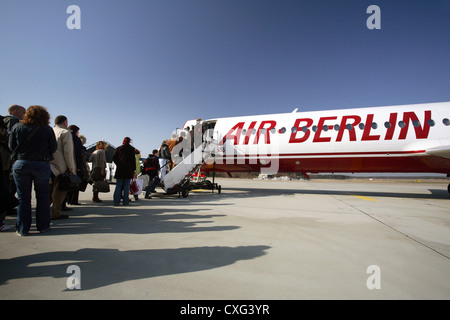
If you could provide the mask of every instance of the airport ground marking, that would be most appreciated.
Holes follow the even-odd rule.
[[[354,196],[363,200],[370,201],[378,201],[378,200],[368,197],[355,195]]]

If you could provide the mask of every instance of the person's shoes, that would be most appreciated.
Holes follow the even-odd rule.
[[[65,219],[69,218],[69,216],[65,214],[61,214],[61,215],[55,218],[51,218],[51,220],[54,220]]]
[[[49,227],[43,230],[38,231],[41,233],[43,233],[47,232],[51,230],[51,227]]]
[[[114,206],[119,206],[119,203],[114,203]]]
[[[4,226],[3,224],[0,228],[0,232],[5,232],[12,231],[16,228],[15,227],[4,224]]]
[[[74,209],[65,206],[64,208],[63,206],[61,210],[64,211],[70,211]]]
[[[16,234],[19,236],[28,236],[28,233],[22,233],[24,234],[20,233],[18,232],[20,231],[16,231]]]
[[[152,199],[152,197],[150,196],[146,196],[145,199]]]

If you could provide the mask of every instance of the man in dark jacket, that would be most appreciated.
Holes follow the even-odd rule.
[[[5,125],[7,126],[8,134],[11,132],[13,127],[22,120],[25,114],[26,110],[24,107],[16,104],[12,105],[8,108],[8,115],[4,117],[3,121],[4,121]]]
[[[131,179],[136,178],[136,167],[135,148],[130,145],[131,140],[129,137],[125,137],[122,145],[117,148],[113,156],[113,161],[116,165],[115,177],[116,179],[116,185],[113,197],[114,205],[119,205],[123,194],[123,205],[128,205],[130,201],[129,198],[129,193],[130,183]]]
[[[155,186],[159,183],[159,179],[158,174],[160,169],[159,160],[157,156],[158,152],[159,151],[155,149],[152,153],[153,154],[149,154],[148,158],[144,161],[143,174],[147,174],[149,176],[149,180],[146,192],[145,194],[145,198],[150,199],[150,193],[155,191]]]
[[[11,153],[8,146],[8,141],[5,142],[0,142],[3,145],[0,145],[0,152],[2,155],[2,162],[1,162],[3,173],[2,183],[4,183],[4,187],[10,192],[14,195],[16,192],[16,187],[13,179],[9,179],[11,172],[12,167],[12,163],[10,160]],[[1,118],[2,124],[6,127],[7,140],[14,126],[20,122],[23,118],[27,109],[17,104],[12,104],[8,109],[8,115]],[[8,215],[14,215],[17,213],[16,209],[10,208],[7,212]]]
[[[83,146],[81,141],[79,137],[79,132],[80,128],[75,125],[71,125],[67,128],[71,131],[73,141],[76,166],[77,170],[76,174],[81,178],[84,184],[85,170],[86,166],[83,157]],[[79,205],[78,199],[79,197],[79,190],[72,190],[67,192],[66,200],[63,204],[63,210],[68,208],[65,206],[65,202],[72,205]]]

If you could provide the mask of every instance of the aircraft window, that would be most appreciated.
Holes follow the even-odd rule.
[[[305,125],[302,129],[302,130],[305,134],[308,130],[308,127],[306,126]]]
[[[266,129],[264,128],[263,127],[260,131],[261,134],[266,134]]]
[[[284,134],[286,132],[286,128],[284,127],[283,127],[278,131],[282,134]]]
[[[323,131],[325,131],[325,132],[329,130],[329,126],[328,125],[324,125],[323,127]]]
[[[243,129],[242,131],[242,135],[245,135],[246,133],[246,129]]]
[[[296,127],[292,127],[291,130],[292,133],[296,133],[297,132],[297,128]]]
[[[449,126],[450,124],[450,120],[448,118],[444,118],[443,120],[443,124],[447,126]]]
[[[417,128],[418,127],[420,126],[420,122],[418,120],[414,120],[413,122],[413,126]]]
[[[399,121],[398,125],[400,126],[398,127],[404,128],[406,125],[404,121]]]
[[[353,131],[353,127],[352,124],[347,124],[346,126],[347,130],[351,131],[352,129]]]
[[[317,132],[318,128],[315,124],[312,128],[313,133],[314,132]]]
[[[273,134],[277,131],[275,130],[277,129],[273,128],[269,131]]]
[[[429,126],[434,126],[435,125],[435,121],[431,119],[430,118],[427,122]]]
[[[358,126],[360,130],[364,130],[365,126],[365,124],[364,123],[360,123]]]
[[[386,126],[384,127],[388,129],[391,128],[391,123],[387,121],[383,124]]]
[[[372,122],[371,126],[373,130],[374,129],[377,129],[378,126],[376,122]]]
[[[339,131],[340,127],[337,123],[335,126],[334,124],[334,127],[335,131]]]
[[[251,134],[254,135],[256,134],[256,129],[252,129]]]

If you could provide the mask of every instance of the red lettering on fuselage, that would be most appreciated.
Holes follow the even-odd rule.
[[[289,143],[300,143],[305,141],[309,138],[310,134],[309,126],[310,128],[313,124],[313,120],[309,118],[304,118],[302,119],[297,119],[294,124],[293,128],[295,128],[295,131],[291,133]],[[303,122],[307,122],[305,126],[308,130],[305,131],[307,132],[303,132],[302,126],[301,128],[299,124]],[[299,138],[296,137],[299,132],[303,133],[303,137]]]
[[[241,133],[243,129],[245,122],[239,122],[225,135],[222,141],[222,144],[224,144],[226,140],[231,139],[235,140],[234,141],[234,145],[238,145],[240,140]],[[236,132],[235,134],[233,133]]]
[[[331,142],[333,137],[333,124],[332,120],[338,120],[338,116],[327,116],[318,118],[317,126],[313,126],[314,120],[310,118],[300,118],[295,120],[289,136],[289,143],[302,143],[308,141],[311,135],[311,131],[315,131],[312,143]],[[276,128],[277,122],[273,120],[263,120],[259,125],[255,135],[254,131],[257,126],[257,121],[250,121],[248,129],[245,129],[245,122],[239,122],[231,128],[222,141],[224,144],[227,139],[233,139],[234,146],[241,143],[240,139],[243,130],[246,130],[245,136],[243,140],[243,145],[248,145],[252,136],[255,136],[252,144],[259,144],[262,132],[264,129],[264,144],[271,144],[270,131]],[[384,123],[378,123],[374,122],[374,114],[367,114],[364,124],[360,141],[377,141],[381,139],[381,135],[374,132],[380,127],[385,127],[384,141],[392,140],[396,131],[398,115],[397,113],[390,113],[389,120]],[[400,130],[398,139],[403,141],[407,137],[410,121],[413,125],[416,139],[424,139],[428,138],[430,129],[431,111],[426,109],[423,123],[422,125],[415,112],[403,112],[403,120],[399,122]],[[361,124],[361,117],[357,115],[346,115],[341,118],[339,128],[336,127],[337,132],[335,142],[342,142],[346,129],[348,132],[349,141],[358,141],[356,131],[356,127]],[[278,131],[281,136],[284,129]],[[329,136],[324,136],[327,131]]]
[[[427,110],[426,112],[425,110],[425,117],[423,127],[423,129],[417,116],[414,112],[405,112],[403,116],[403,121],[405,125],[400,131],[399,140],[404,139],[406,139],[407,134],[410,120],[414,123],[413,124],[417,140],[418,139],[426,139],[428,136],[430,128],[429,121],[430,119],[431,121],[431,111]],[[416,124],[413,122],[416,121]]]
[[[346,129],[348,124],[352,125],[351,126],[351,129],[347,131],[349,131],[349,140],[352,141],[357,141],[356,134],[354,127],[358,125],[361,121],[361,117],[360,117],[356,115],[351,115],[349,116],[343,116],[342,120],[341,121],[340,128],[336,139],[336,143],[342,141],[343,136],[344,132]],[[354,120],[353,123],[348,123],[346,122],[350,119]]]
[[[255,141],[254,139],[254,144],[258,144],[261,133],[262,130],[265,129],[265,144],[270,144],[270,130],[276,127],[276,121],[268,120],[270,121],[262,121],[256,134]],[[267,128],[265,128],[266,123],[271,125]]]
[[[314,137],[313,142],[329,142],[331,141],[331,137],[320,137],[322,130],[324,126],[325,121],[337,119],[337,117],[322,117],[319,119],[318,128]],[[327,128],[326,132],[328,130]]]
[[[378,140],[380,139],[380,135],[370,135],[370,132],[374,123],[373,120],[374,114],[368,114],[367,117],[366,121],[365,126],[361,140],[362,141],[369,141]]]
[[[392,140],[396,125],[397,117],[397,113],[392,113],[391,112],[390,117],[388,122],[390,127],[388,128],[387,129],[386,133],[384,141],[385,140]]]
[[[250,138],[252,132],[257,122],[256,121],[252,121],[250,125],[246,132],[245,138],[244,139],[244,143],[243,143],[244,145],[248,145]]]

